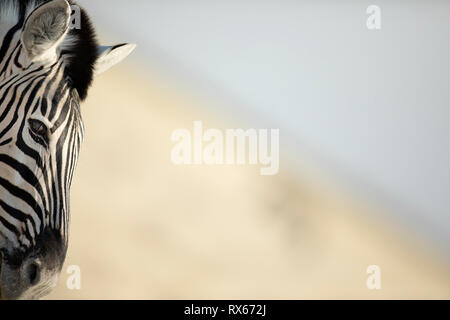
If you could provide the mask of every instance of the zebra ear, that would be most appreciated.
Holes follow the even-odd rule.
[[[53,0],[40,6],[31,13],[25,22],[21,37],[22,43],[29,57],[32,61],[40,58],[44,56],[54,54],[56,50],[56,48],[64,38],[69,28],[69,23],[71,15],[71,9],[69,3],[65,0]]]
[[[95,77],[103,73],[126,58],[135,48],[137,46],[134,44],[121,44],[116,46],[108,47],[103,46],[99,47],[99,57],[97,60],[95,67]]]

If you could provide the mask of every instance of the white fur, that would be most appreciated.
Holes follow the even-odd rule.
[[[99,48],[100,53],[100,57],[98,59],[96,63],[95,70],[95,77],[103,73],[126,58],[137,46],[134,44],[127,44],[113,49],[113,47],[103,47]]]
[[[22,32],[21,39],[23,45],[27,52],[29,58],[33,61],[37,61],[54,60],[56,56],[56,50],[63,41],[68,30],[71,13],[70,4],[65,0],[56,0],[47,3],[41,6],[31,13],[28,17]],[[52,24],[50,29],[50,23]]]

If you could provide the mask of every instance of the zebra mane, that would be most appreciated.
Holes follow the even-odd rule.
[[[71,29],[59,47],[63,56],[65,67],[67,77],[71,79],[71,87],[76,89],[81,100],[85,99],[94,76],[95,63],[99,55],[97,42],[95,32],[90,19],[84,9],[81,8],[80,25],[81,29]],[[10,29],[18,23],[22,23],[21,30],[28,15],[35,9],[41,5],[52,0],[0,0],[0,22],[2,25],[10,23]],[[69,0],[70,5],[76,5],[75,1]],[[0,47],[0,59],[5,58],[1,55],[2,51]],[[0,44],[3,36],[0,31]]]

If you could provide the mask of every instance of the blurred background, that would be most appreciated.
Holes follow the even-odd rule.
[[[136,51],[123,63],[97,78],[82,109],[87,132],[71,194],[72,222],[69,252],[57,289],[49,299],[365,299],[399,298],[450,299],[450,156],[448,138],[450,134],[450,46],[449,1],[343,1],[338,4],[331,1],[258,0],[203,1],[79,0],[94,22],[100,39],[106,46],[126,42],[138,43]],[[176,166],[171,162],[172,132],[178,128],[192,129],[194,120],[201,120],[205,128],[280,128],[280,174],[261,177],[258,166]],[[381,8],[381,30],[368,30],[366,8],[373,3]],[[381,290],[369,290],[366,285],[369,265],[379,265],[381,272]],[[81,267],[81,290],[70,290],[65,284],[71,275],[65,272],[71,264]]]

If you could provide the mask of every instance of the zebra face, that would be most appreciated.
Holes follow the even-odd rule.
[[[69,191],[83,136],[83,127],[79,107],[79,99],[76,92],[67,87],[63,80],[59,96],[47,96],[45,91],[51,91],[42,86],[39,101],[46,101],[50,103],[37,103],[32,110],[33,104],[16,105],[12,107],[18,115],[10,129],[10,118],[0,123],[0,131],[5,131],[4,142],[0,147],[0,223],[5,224],[0,233],[0,245],[3,249],[0,274],[2,283],[10,283],[14,286],[0,288],[1,295],[6,298],[38,298],[48,293],[55,285],[64,260],[67,244],[69,220]],[[33,90],[33,85],[28,84],[29,90]]]
[[[1,0],[0,5],[0,299],[36,299],[47,295],[56,284],[65,259],[69,232],[69,200],[70,188],[84,133],[79,103],[86,97],[88,88],[94,75],[101,73],[124,58],[134,49],[134,45],[122,45],[111,47],[98,47],[87,15],[82,11],[82,30],[69,30],[72,9],[66,0]]]

